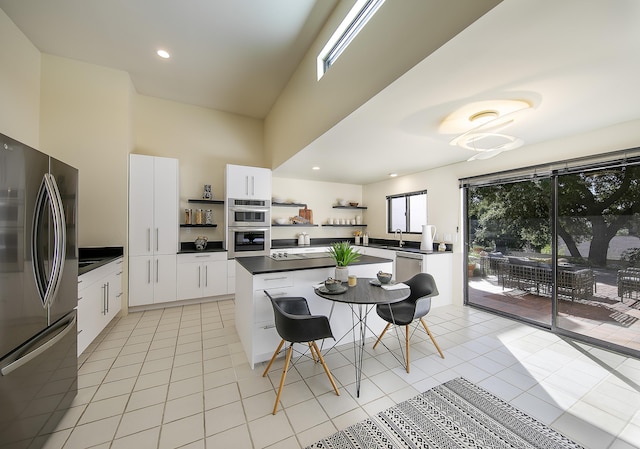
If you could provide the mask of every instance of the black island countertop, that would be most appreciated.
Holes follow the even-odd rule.
[[[283,260],[275,260],[266,256],[255,256],[251,257],[242,257],[234,259],[252,275],[280,272],[295,271],[311,269],[335,267],[335,261],[329,257],[317,257],[305,259]],[[394,262],[390,259],[365,255],[361,255],[358,261],[349,265],[360,265],[381,263]]]

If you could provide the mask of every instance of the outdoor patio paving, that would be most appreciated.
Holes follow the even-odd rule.
[[[617,291],[616,272],[611,270],[597,270],[595,292],[587,298],[573,300],[559,299],[557,326],[567,330],[640,351],[640,300],[627,298],[621,301]],[[497,276],[487,275],[488,276],[471,278],[469,282],[469,302],[545,325],[551,325],[551,299],[547,296],[539,296],[527,291],[505,288],[499,284]]]

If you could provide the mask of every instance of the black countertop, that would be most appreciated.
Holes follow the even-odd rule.
[[[82,247],[78,248],[78,275],[81,275],[99,267],[105,265],[118,258],[123,256],[123,247],[119,246],[114,247]]]
[[[329,257],[288,260],[274,260],[269,257],[263,256],[255,256],[253,257],[240,257],[235,259],[237,262],[253,275],[278,272],[294,271],[311,269],[335,267],[335,261]],[[373,256],[361,255],[359,260],[351,265],[360,265],[381,263],[394,262],[390,259],[382,258]]]
[[[180,242],[180,249],[177,254],[203,253],[204,252],[228,252],[223,247],[222,241],[210,241],[204,250],[197,250],[194,242]]]
[[[271,250],[283,250],[295,248],[324,247],[331,246],[332,243],[343,241],[349,241],[353,246],[360,247],[368,247],[416,253],[428,255],[435,254],[447,254],[452,252],[452,244],[446,243],[446,251],[442,252],[437,250],[437,243],[434,243],[434,251],[420,250],[420,242],[406,241],[401,248],[397,240],[381,239],[375,239],[371,238],[368,245],[355,245],[354,238],[345,238],[341,239],[329,238],[319,238],[317,239],[311,239],[311,244],[302,247],[297,244],[297,239],[286,239],[272,240]]]

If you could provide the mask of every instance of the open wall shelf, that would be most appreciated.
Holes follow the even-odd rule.
[[[196,199],[188,199],[188,202],[191,203],[208,204],[221,205],[225,203],[225,201],[223,200],[216,200]]]

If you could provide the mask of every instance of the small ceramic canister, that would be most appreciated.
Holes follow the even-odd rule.
[[[349,275],[348,278],[348,285],[349,287],[353,287],[357,285],[357,277],[354,275]]]

